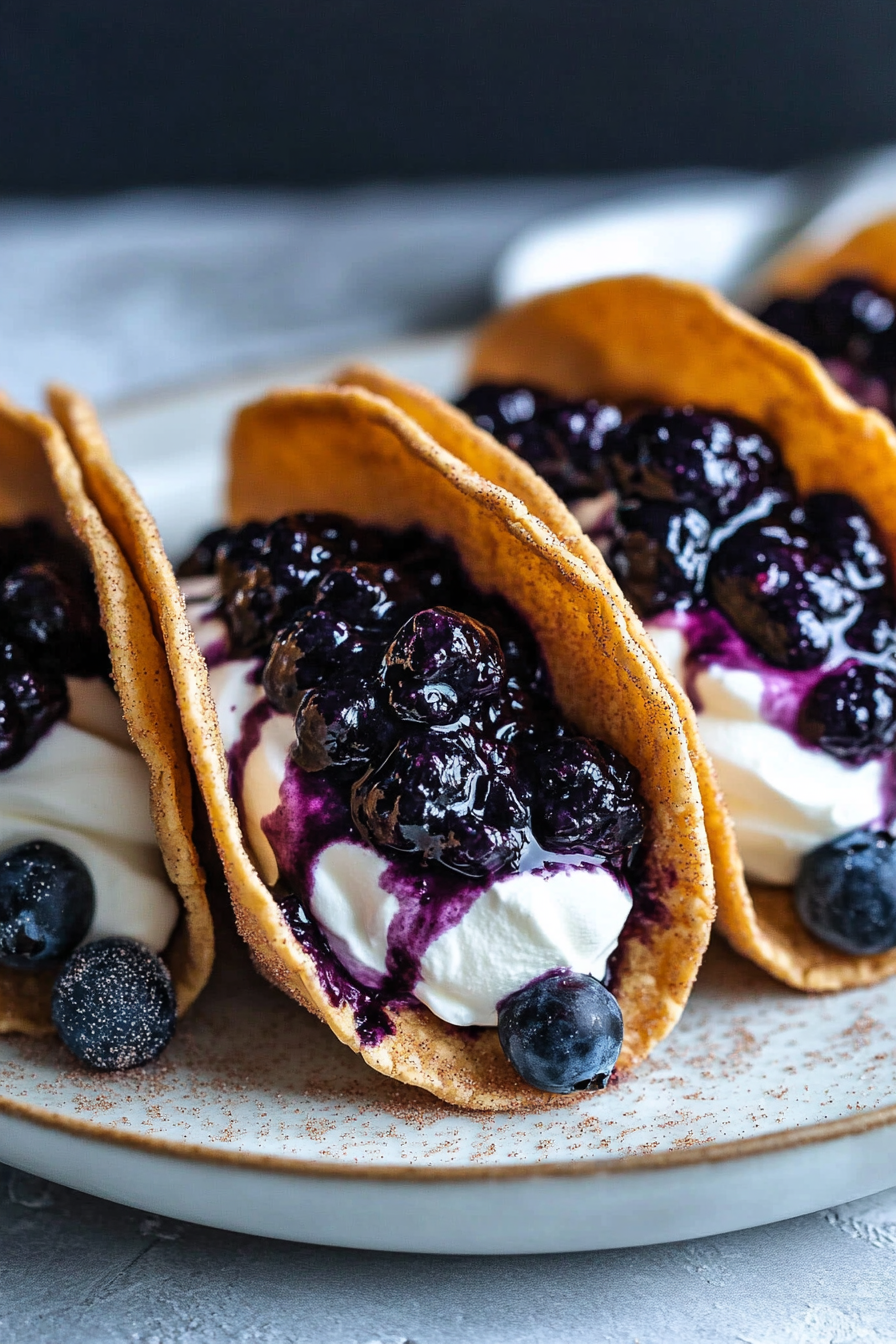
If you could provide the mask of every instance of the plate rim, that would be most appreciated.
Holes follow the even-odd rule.
[[[834,1119],[734,1140],[723,1140],[670,1150],[609,1158],[583,1158],[558,1161],[464,1165],[345,1163],[223,1149],[219,1146],[177,1141],[96,1124],[24,1102],[0,1093],[0,1114],[78,1138],[189,1162],[317,1178],[391,1182],[454,1183],[603,1176],[607,1178],[632,1172],[718,1164],[823,1143],[896,1126],[896,1102]],[[165,384],[104,402],[99,409],[106,419],[125,418],[200,397],[234,390],[244,383],[310,377],[313,371],[348,362],[362,354],[367,358],[385,358],[404,351],[462,342],[469,334],[469,328],[452,328],[358,342],[357,348],[303,352],[273,363],[250,364],[212,375]]]

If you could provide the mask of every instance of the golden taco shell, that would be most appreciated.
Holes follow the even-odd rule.
[[[147,603],[115,541],[85,492],[83,477],[59,424],[45,417],[18,409],[0,396],[0,524],[15,524],[40,515],[60,530],[70,529],[86,549],[96,583],[102,622],[109,644],[113,676],[129,731],[149,770],[153,820],[165,868],[183,903],[183,913],[164,956],[173,974],[179,1014],[187,1009],[205,985],[212,967],[214,944],[204,876],[192,839],[191,779],[188,756],[163,648],[154,632]],[[51,1033],[50,998],[55,970],[31,972],[0,968],[0,1032]],[[59,409],[66,410],[66,397],[60,393]]]
[[[596,574],[573,555],[517,499],[488,482],[438,445],[396,407],[362,389],[331,389],[276,392],[238,414],[230,447],[229,520],[272,519],[292,510],[336,511],[370,524],[399,529],[415,524],[454,543],[475,583],[510,597],[541,640],[562,710],[584,731],[607,739],[637,766],[651,811],[650,869],[652,890],[661,907],[659,918],[623,939],[617,989],[626,1024],[620,1068],[639,1062],[678,1020],[705,948],[713,915],[712,878],[700,796],[686,741],[667,683],[629,632],[624,609]],[[227,768],[203,658],[196,647],[175,578],[153,524],[126,477],[94,442],[81,459],[90,488],[139,574],[165,639],[187,737],[229,884],[238,925],[264,975],[320,1017],[373,1068],[456,1104],[481,1109],[540,1107],[570,1100],[535,1091],[522,1081],[503,1057],[494,1028],[471,1034],[448,1025],[423,1008],[389,1013],[395,1031],[372,1047],[361,1046],[349,1006],[334,1007],[320,982],[314,962],[297,942],[247,850],[227,783]]]
[[[866,278],[890,293],[896,292],[896,215],[888,215],[873,221],[838,245],[832,246],[798,242],[775,256],[762,269],[751,288],[766,298],[786,297],[811,298],[831,281],[840,277],[857,276]]]
[[[696,404],[733,412],[758,422],[776,438],[801,491],[844,491],[860,500],[882,529],[891,559],[896,560],[896,430],[880,413],[859,408],[832,381],[812,356],[703,287],[644,276],[609,279],[541,297],[495,315],[478,333],[471,361],[470,380],[529,383],[572,398],[596,396],[615,403]],[[804,990],[827,991],[876,982],[896,972],[896,951],[863,957],[844,956],[813,938],[796,918],[790,889],[746,883],[732,825],[689,704],[680,688],[674,693],[700,784],[715,875],[719,927],[734,947],[782,981]],[[357,368],[341,376],[368,383],[421,420],[435,437],[487,475],[498,478],[541,516],[622,602],[601,555],[557,499],[544,509],[544,481],[534,491],[532,469],[476,427],[460,412],[419,390]],[[627,609],[628,630],[657,669],[661,662],[635,613]]]

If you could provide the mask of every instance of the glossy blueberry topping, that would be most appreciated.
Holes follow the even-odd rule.
[[[23,650],[11,643],[2,643],[0,647],[0,770],[9,769],[23,759],[51,727],[68,713],[69,699],[64,677],[56,673],[39,671],[33,668]]]
[[[875,406],[889,414],[893,412],[893,392],[896,385],[896,308],[893,297],[860,276],[837,278],[816,295],[807,299],[777,299],[760,315],[766,323],[801,343],[822,358],[832,376],[863,404]]]
[[[896,740],[896,676],[885,668],[868,664],[854,664],[827,674],[818,681],[803,701],[799,717],[799,732],[804,739],[839,759],[858,765],[892,748]]]
[[[388,754],[399,736],[399,727],[382,693],[360,680],[351,685],[340,681],[331,686],[307,690],[302,694],[296,715],[296,743],[293,753],[294,760],[304,771],[315,772],[335,767],[364,771],[370,759],[383,760]]]
[[[559,853],[601,854],[623,860],[644,839],[644,816],[639,794],[638,772],[619,754],[607,746],[586,738],[569,736],[539,745],[533,754],[532,817],[535,836],[544,849]]]
[[[64,1044],[77,1059],[100,1071],[113,1071],[139,1067],[157,1058],[172,1038],[176,1023],[176,998],[171,976],[163,961],[143,944],[131,938],[111,937],[81,947],[68,959],[55,984],[51,1004],[52,1019]]]
[[[470,617],[447,608],[437,607],[420,611],[401,627],[389,645],[383,660],[382,679],[391,707],[398,717],[409,722],[442,726],[456,723],[471,704],[497,691],[504,680],[504,662],[500,643],[492,630]]]
[[[807,496],[802,506],[806,530],[824,553],[840,562],[847,582],[854,591],[862,593],[883,587],[889,582],[890,568],[883,542],[876,527],[862,508],[848,495],[829,492]]]
[[[71,850],[49,840],[33,840],[0,852],[0,965],[21,968],[30,968],[66,958],[87,934],[94,914],[95,902],[94,884],[86,866]]]
[[[715,605],[724,613],[737,631],[773,666],[794,670],[816,667],[823,663],[831,648],[831,632],[825,620],[830,615],[843,615],[855,599],[845,582],[845,576],[825,562],[806,535],[793,527],[769,521],[744,526],[718,548],[708,571],[708,592]]]
[[[325,607],[308,607],[299,618],[279,630],[274,639],[263,673],[263,685],[268,698],[280,712],[296,712],[303,689],[318,685],[339,671],[342,676],[372,671],[379,661],[383,647],[382,641],[371,637]]]
[[[610,553],[610,562],[626,593],[643,616],[649,616],[670,608],[688,606],[702,593],[710,557],[711,526],[705,516],[697,510],[662,501],[625,498],[618,505],[616,530]]]
[[[92,581],[82,565],[75,571],[63,570],[62,562],[37,562],[17,567],[7,575],[0,589],[0,617],[8,637],[25,651],[34,667],[41,670],[85,677],[102,675],[108,671],[108,655]]]
[[[801,864],[795,887],[795,905],[802,923],[818,939],[843,952],[854,955],[873,955],[896,948],[896,844],[890,834],[860,828],[806,854]]]
[[[623,1018],[617,1001],[606,987],[591,976],[558,968],[521,989],[499,1004],[498,1029],[500,1042],[508,1060],[524,1080],[539,1090],[556,1093],[604,1089],[615,1067],[623,1039]]]
[[[602,451],[605,435],[621,423],[621,415],[617,407],[602,404],[596,400],[566,401],[536,389],[494,384],[480,384],[457,403],[474,421],[532,465],[553,487],[562,498],[569,501],[605,490],[609,484]]]
[[[517,867],[528,840],[528,812],[523,783],[519,776],[511,748],[464,733],[419,733],[400,742],[382,764],[361,778],[352,788],[352,816],[360,834],[378,848],[413,854],[427,862],[436,861],[466,876],[478,878]]]
[[[781,462],[778,449],[751,421],[692,408],[677,410],[668,407],[641,415],[607,435],[603,450],[621,496],[658,500],[699,509],[714,526],[736,516],[763,490],[774,487],[784,500],[793,494],[792,483]]]

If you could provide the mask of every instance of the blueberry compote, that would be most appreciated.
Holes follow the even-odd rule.
[[[837,278],[814,296],[807,299],[783,298],[774,300],[760,315],[764,322],[804,345],[820,358],[836,381],[861,404],[874,407],[893,418],[896,389],[896,297],[883,291],[861,275]]]
[[[473,588],[452,549],[415,531],[389,535],[328,515],[291,515],[268,525],[250,523],[206,537],[180,569],[192,620],[207,655],[231,770],[230,786],[256,859],[301,944],[311,953],[332,1002],[352,1006],[361,1042],[372,1045],[392,1030],[386,1007],[423,1002],[456,1026],[497,1022],[498,1003],[548,971],[602,976],[627,914],[646,820],[637,771],[607,744],[581,736],[557,709],[544,663],[530,629],[506,602]],[[514,980],[514,967],[527,965],[525,949],[502,947],[490,910],[516,877],[521,921],[515,930],[520,941],[563,925],[566,892],[579,904],[566,916],[571,927],[589,905],[590,966],[572,965],[560,932],[535,967]],[[475,928],[494,945],[479,945],[471,977],[485,976],[486,988],[469,987],[468,1015],[453,1016],[432,959],[453,933],[455,972]],[[603,1086],[620,1046],[616,1034],[595,1052],[594,1086]],[[332,912],[335,898],[352,902],[353,935]],[[489,962],[510,968],[497,993],[489,979]],[[202,620],[225,633],[207,640]],[[600,944],[600,920],[616,920]],[[206,600],[204,616],[196,616],[193,597]],[[567,1090],[589,1084],[581,1070]],[[549,914],[538,926],[539,902]]]
[[[101,626],[93,582],[87,563],[75,544],[59,537],[41,520],[33,520],[19,526],[0,527],[0,770],[10,769],[25,757],[54,723],[68,713],[67,676],[87,677],[109,673],[108,649]]]
[[[863,506],[842,493],[799,495],[774,440],[755,424],[721,411],[666,407],[618,417],[602,436],[593,467],[596,491],[610,483],[616,493],[615,523],[609,536],[597,535],[624,590],[651,629],[662,651],[683,649],[671,659],[691,696],[732,812],[748,876],[789,886],[801,871],[800,916],[810,907],[804,891],[819,869],[803,859],[824,846],[827,866],[853,862],[851,848],[831,844],[843,833],[889,834],[893,826],[893,750],[896,745],[896,586],[882,540]],[[875,346],[875,368],[883,368],[893,309],[850,281],[830,287],[818,319],[830,342],[852,322],[852,357]],[[538,407],[551,401],[538,390],[482,385],[461,402],[480,422],[499,421],[505,399]],[[825,939],[823,912],[832,906],[820,900],[813,904],[812,933]],[[826,941],[846,951],[843,929],[832,925]],[[581,403],[581,413],[597,417],[597,403]],[[896,919],[883,940],[896,947]],[[868,950],[856,939],[854,954]]]

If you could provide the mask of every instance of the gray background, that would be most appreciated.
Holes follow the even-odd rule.
[[[705,1340],[749,1344],[863,1344],[896,1341],[896,1193],[780,1225],[703,1241],[631,1251],[495,1260],[376,1254],[283,1244],[170,1223],[0,1168],[0,1341],[134,1341],[151,1344],[245,1341],[249,1344],[479,1344],[578,1340],[652,1344]],[[41,207],[19,203],[0,207],[0,366],[9,391],[35,401],[43,378],[66,377],[106,400],[169,379],[317,350],[334,350],[378,335],[467,320],[488,302],[490,270],[503,245],[521,225],[546,212],[620,189],[620,183],[565,181],[555,183],[353,190],[349,192],[268,196],[164,194]]]

